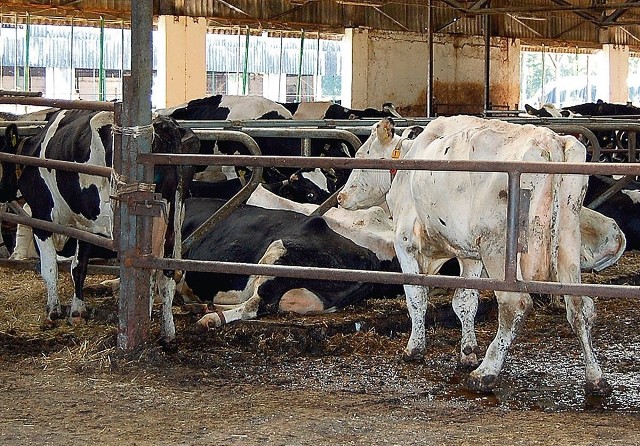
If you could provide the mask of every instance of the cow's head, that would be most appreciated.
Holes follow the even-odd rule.
[[[7,162],[0,162],[0,202],[8,202],[16,199],[18,189],[17,184],[17,180],[18,176],[15,163]],[[6,128],[3,140],[0,143],[0,151],[3,153],[12,154],[16,155],[19,144],[19,139],[17,126],[14,124],[9,124]]]
[[[170,255],[174,249],[175,235],[173,230],[176,205],[181,207],[181,203],[175,203],[176,199],[185,199],[195,172],[195,166],[157,165],[154,172],[154,182],[156,186],[156,191],[171,205],[168,214],[167,230],[164,241],[164,249],[165,255]],[[197,154],[200,149],[199,139],[190,129],[182,127],[172,118],[164,116],[156,116],[153,120],[153,127],[154,133],[152,151],[154,153]]]
[[[391,186],[392,174],[389,170],[371,169],[354,169],[350,175],[342,191],[338,195],[338,204],[345,209],[361,209],[382,204]],[[394,121],[390,118],[384,118],[373,126],[370,136],[356,153],[356,158],[377,159],[389,159],[394,158],[393,154],[395,149],[399,147],[402,138],[395,134]]]

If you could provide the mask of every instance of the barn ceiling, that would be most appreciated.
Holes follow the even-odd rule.
[[[610,43],[640,47],[640,0],[420,0],[273,0],[265,1],[243,0],[154,0],[154,14],[206,18],[212,27],[249,27],[255,29],[269,29],[341,32],[347,27],[365,27],[392,31],[427,32],[429,23],[429,4],[431,4],[433,31],[441,33],[484,34],[485,17],[490,17],[489,26],[491,35],[536,41]],[[4,16],[15,15],[18,21],[26,20],[27,12],[32,23],[54,23],[67,22],[73,17],[76,25],[102,18],[108,24],[129,20],[131,0],[4,0],[0,12]]]

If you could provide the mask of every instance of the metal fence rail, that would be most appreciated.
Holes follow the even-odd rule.
[[[344,168],[453,171],[488,172],[502,172],[508,174],[507,243],[504,280],[494,279],[470,279],[466,278],[347,270],[320,269],[305,267],[290,267],[270,265],[244,264],[167,259],[158,259],[148,255],[135,263],[145,268],[180,269],[213,272],[244,274],[255,274],[312,279],[375,282],[461,288],[491,289],[505,291],[587,295],[610,297],[640,297],[640,287],[584,284],[571,284],[556,282],[522,281],[516,278],[517,243],[519,226],[520,188],[520,175],[524,173],[575,174],[607,174],[640,175],[640,165],[633,163],[552,163],[505,161],[465,161],[367,159],[323,157],[319,158],[297,157],[262,157],[235,155],[190,155],[148,154],[140,157],[141,162],[157,164],[191,164],[296,167],[333,167]]]

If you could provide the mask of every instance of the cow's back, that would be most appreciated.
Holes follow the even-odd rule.
[[[507,173],[491,172],[415,171],[402,173],[409,188],[419,220],[435,248],[456,255],[480,259],[484,250],[506,245],[508,189],[508,177]],[[554,162],[584,162],[586,150],[574,137],[562,137],[545,128],[528,125],[522,126],[495,120],[487,120],[471,117],[453,117],[434,120],[417,139],[406,158],[446,160]],[[521,254],[521,266],[524,277],[542,279],[556,277],[558,244],[560,228],[568,246],[577,248],[578,269],[580,252],[579,213],[585,181],[585,176],[565,176],[541,174],[521,174],[520,188],[531,190],[529,222],[529,252]],[[563,228],[577,228],[573,233]]]
[[[19,187],[27,203],[31,206],[34,217],[71,225],[106,235],[111,236],[112,213],[109,200],[109,179],[80,173],[26,166],[19,179]],[[53,115],[44,129],[35,137],[26,142],[23,154],[42,158],[74,162],[84,164],[110,167],[112,162],[112,144],[111,127],[113,123],[113,112],[96,112],[81,110],[63,110]]]

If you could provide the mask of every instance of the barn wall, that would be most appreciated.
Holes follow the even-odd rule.
[[[434,107],[437,114],[473,113],[482,113],[484,108],[484,88],[485,46],[484,39],[480,37],[466,36],[436,35],[434,41]],[[490,102],[494,108],[516,108],[519,101],[520,53],[520,42],[516,39],[492,38],[491,42],[490,59]]]
[[[393,102],[402,114],[409,116],[425,116],[426,98],[428,48],[425,34],[387,32],[362,29],[347,29],[345,36],[344,54],[351,57],[351,64],[345,58],[345,66],[351,66],[351,73],[345,74],[344,78],[351,81],[350,97],[347,89],[343,88],[343,100],[352,107],[357,108],[373,107],[380,108],[384,102]]]
[[[160,107],[169,107],[181,104],[195,98],[205,97],[206,91],[206,38],[207,24],[205,19],[197,20],[186,17],[160,16],[158,20],[158,34],[160,38],[158,45],[157,81],[159,85],[153,90],[161,96],[164,92],[164,98],[158,96],[156,105]]]
[[[423,34],[376,31],[364,29],[351,29],[346,32],[343,51],[346,56],[345,66],[350,68],[343,73],[345,81],[351,81],[351,91],[343,87],[343,102],[355,108],[379,107],[385,102],[393,102],[400,113],[406,116],[424,116],[426,112],[426,97],[428,61],[428,49],[427,36]],[[480,37],[436,35],[434,39],[434,95],[435,111],[440,114],[465,113],[482,113],[484,106],[484,40]],[[491,39],[490,86],[490,101],[494,108],[516,108],[519,101],[520,42],[516,39],[500,39]]]
[[[608,73],[608,79],[609,91],[608,100],[612,102],[621,103],[625,103],[629,98],[628,84],[627,82],[629,67],[629,48],[625,46],[611,45],[603,45],[603,49],[604,53],[607,58],[609,68]]]

